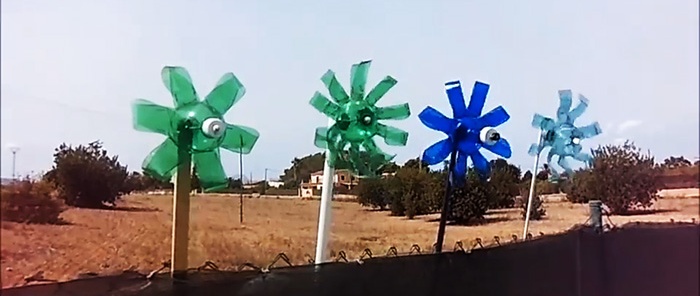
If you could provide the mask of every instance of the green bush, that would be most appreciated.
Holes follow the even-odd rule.
[[[5,221],[10,221],[24,223],[49,224],[53,224],[61,222],[60,215],[65,209],[63,202],[54,195],[55,189],[48,183],[44,181],[36,181],[26,178],[25,180],[13,182],[13,183],[3,187],[0,197],[0,208],[2,212],[0,216]]]
[[[370,207],[378,209],[383,210],[387,208],[390,202],[386,189],[385,180],[377,178],[365,178],[361,179],[358,185],[355,189],[358,198],[358,202],[363,206]]]
[[[488,208],[510,208],[514,206],[515,202],[515,198],[519,193],[520,178],[521,172],[520,168],[508,163],[503,159],[499,159],[491,161],[491,175],[489,179],[489,183],[493,190],[492,195],[489,199],[490,203]]]
[[[609,145],[600,147],[593,151],[594,162],[589,174],[579,172],[573,179],[567,194],[569,200],[582,202],[594,199],[599,199],[610,208],[611,212],[615,214],[625,214],[633,209],[650,207],[657,198],[656,194],[660,188],[661,169],[654,164],[654,159],[649,153],[645,154],[631,142],[626,142],[621,145]]]
[[[460,224],[466,224],[483,219],[489,207],[493,202],[489,200],[493,195],[493,187],[489,182],[482,180],[474,170],[470,169],[463,187],[453,188],[450,211],[447,219]]]
[[[594,186],[593,181],[593,172],[589,169],[582,169],[575,172],[573,176],[562,184],[562,188],[566,196],[567,200],[573,203],[588,203],[589,200],[596,198],[592,192]]]
[[[55,150],[53,167],[44,177],[58,188],[59,197],[68,205],[80,207],[99,208],[108,205],[113,205],[120,196],[130,191],[129,185],[126,181],[128,174],[126,168],[119,163],[117,156],[108,156],[107,151],[103,149],[101,141],[94,141],[85,146],[81,145],[74,147],[63,143]]]
[[[540,220],[546,215],[546,211],[543,206],[544,204],[542,199],[537,191],[537,185],[535,191],[533,194],[532,204],[530,210],[530,220]],[[526,218],[528,202],[529,194],[529,187],[522,187],[520,193],[521,198],[517,200],[519,201],[517,206],[521,209],[521,215],[524,220]]]

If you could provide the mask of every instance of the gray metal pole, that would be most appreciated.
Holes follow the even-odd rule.
[[[590,218],[590,222],[592,227],[598,232],[602,232],[603,223],[602,220],[602,201],[598,200],[591,200],[590,202],[589,200]]]

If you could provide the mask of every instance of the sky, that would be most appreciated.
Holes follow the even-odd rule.
[[[528,146],[537,140],[538,131],[530,125],[534,112],[553,117],[559,102],[557,91],[566,88],[591,100],[588,110],[576,123],[583,126],[598,120],[604,133],[582,142],[586,149],[630,139],[660,159],[679,154],[694,161],[699,151],[698,1],[680,0],[559,1],[353,0],[298,1],[154,0],[108,0],[100,1],[2,0],[1,5],[1,175],[12,176],[12,145],[19,147],[15,164],[18,176],[51,169],[54,149],[63,142],[76,145],[101,140],[110,154],[115,154],[132,170],[139,170],[143,160],[165,137],[132,129],[131,104],[137,97],[170,107],[173,102],[159,75],[163,66],[182,66],[189,70],[200,96],[205,96],[224,73],[233,72],[246,87],[246,95],[224,116],[227,122],[255,128],[262,135],[251,153],[244,156],[244,173],[260,180],[267,168],[271,177],[279,176],[294,157],[321,151],[313,145],[314,128],[325,125],[328,119],[307,104],[315,91],[327,92],[319,78],[329,69],[335,70],[342,85],[348,86],[351,64],[371,59],[368,89],[389,74],[399,81],[377,105],[383,106],[409,102],[413,115],[404,121],[385,122],[411,133],[406,147],[379,146],[396,155],[401,164],[444,136],[423,126],[416,115],[428,105],[450,115],[451,111],[443,88],[446,81],[461,80],[467,94],[476,79],[491,85],[484,112],[502,104],[512,118],[497,129],[513,146],[511,161],[525,170],[532,168],[533,158],[527,154]],[[222,151],[225,170],[231,176],[238,175],[238,154]],[[496,156],[484,150],[489,159]]]

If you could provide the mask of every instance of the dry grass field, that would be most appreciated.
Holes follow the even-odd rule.
[[[168,260],[170,251],[171,201],[170,196],[153,196],[136,195],[125,197],[117,210],[98,210],[70,209],[62,214],[66,225],[31,225],[3,222],[1,231],[2,271],[2,287],[23,284],[25,277],[42,271],[44,278],[63,281],[73,279],[82,273],[108,274],[130,269],[146,272],[159,268],[162,262]],[[316,224],[319,202],[293,199],[244,198],[244,224],[239,223],[239,205],[237,196],[198,195],[193,197],[190,234],[190,265],[194,268],[209,259],[223,267],[249,262],[265,266],[278,252],[284,252],[296,263],[305,262],[305,254],[313,255],[316,235]],[[345,250],[350,257],[357,257],[367,247],[376,254],[385,253],[388,247],[395,246],[401,251],[408,251],[413,243],[427,250],[435,238],[437,226],[435,214],[410,220],[400,217],[389,217],[387,212],[370,211],[353,202],[335,202],[333,206],[332,251]],[[472,226],[448,226],[446,244],[450,248],[458,239],[468,244],[478,237],[489,240],[496,236],[508,238],[513,234],[520,236],[523,224],[519,209],[491,211],[485,224]],[[654,205],[655,214],[610,217],[617,226],[630,221],[667,221],[672,218],[678,221],[688,221],[699,218],[699,198],[693,193],[693,197],[677,198],[665,197]],[[554,233],[564,231],[586,220],[588,209],[586,205],[576,205],[565,202],[549,202],[545,204],[547,216],[544,220],[532,222],[531,233]]]

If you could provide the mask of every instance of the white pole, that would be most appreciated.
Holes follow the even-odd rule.
[[[331,204],[333,195],[334,179],[335,171],[329,164],[330,151],[326,148],[326,159],[324,163],[324,168],[322,184],[322,190],[319,214],[318,228],[316,250],[314,263],[319,264],[329,260],[327,247],[328,243],[328,237],[330,233],[332,206]],[[335,124],[333,120],[329,118],[328,125],[329,127]]]
[[[522,239],[526,239],[528,231],[532,204],[533,196],[534,194],[535,184],[540,157],[540,153],[536,153],[534,165],[532,175],[527,204],[527,207],[524,227]],[[542,130],[538,134],[538,139],[537,143],[538,147],[541,145],[542,137]]]

